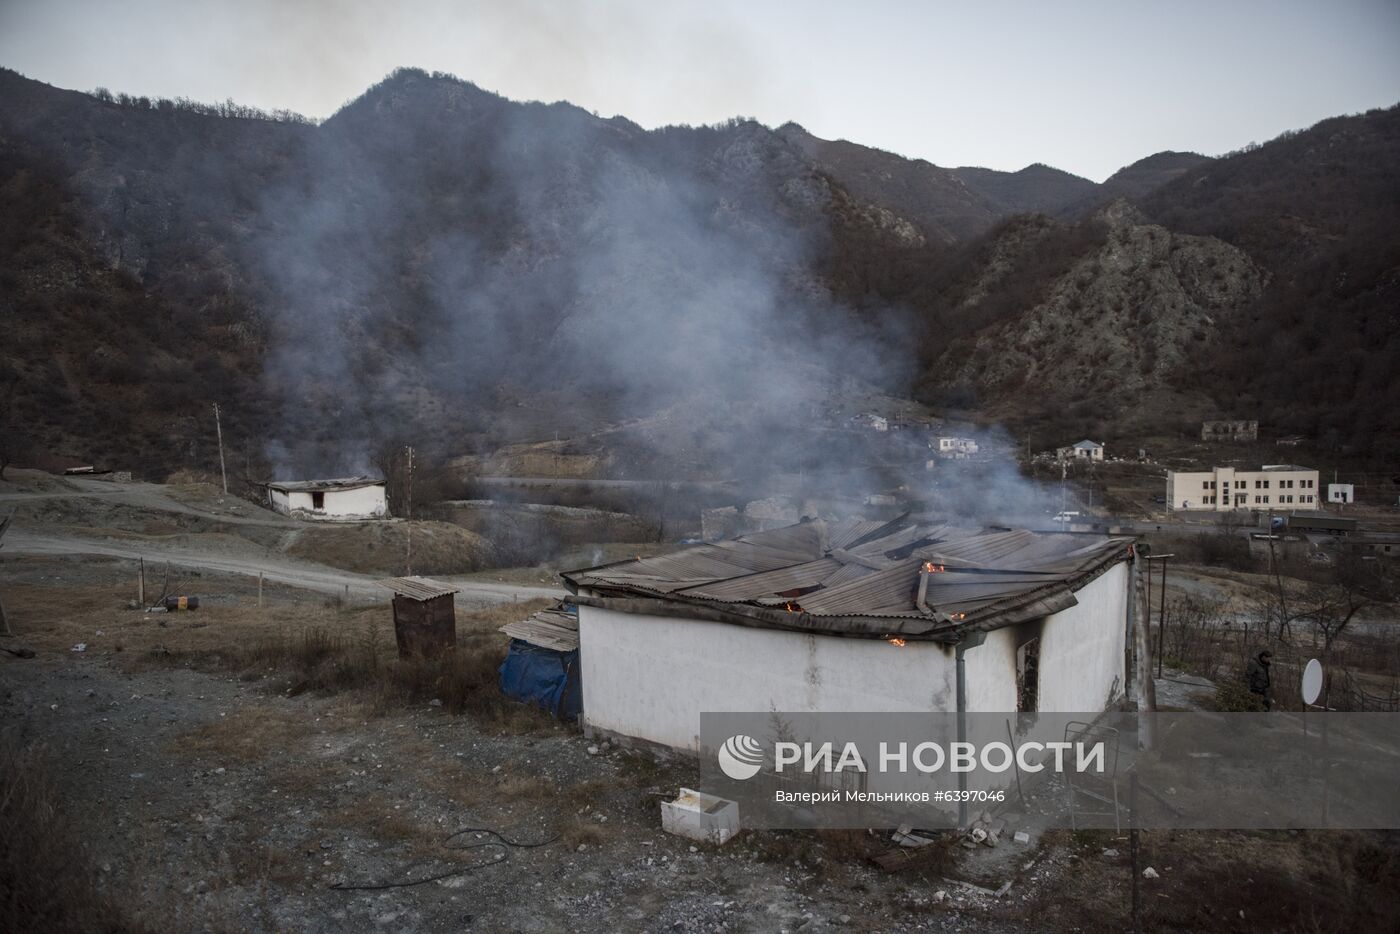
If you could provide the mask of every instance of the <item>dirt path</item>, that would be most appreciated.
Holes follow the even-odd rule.
[[[176,566],[227,572],[256,577],[261,573],[266,580],[326,594],[348,594],[357,600],[388,601],[388,591],[377,585],[373,576],[338,570],[282,556],[238,556],[185,548],[161,549],[146,543],[127,545],[119,542],[43,534],[22,530],[10,530],[4,541],[5,553],[16,555],[93,555],[134,560],[141,557],[166,561]],[[458,604],[465,607],[487,605],[512,600],[519,601],[540,597],[560,597],[565,593],[561,588],[495,583],[444,577],[463,589],[457,596]]]

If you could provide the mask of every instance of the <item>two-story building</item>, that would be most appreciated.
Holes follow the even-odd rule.
[[[1293,509],[1301,506],[1311,508],[1321,502],[1318,485],[1319,475],[1317,470],[1299,466],[1298,465],[1265,465],[1257,470],[1242,470],[1231,467],[1216,467],[1209,471],[1167,472],[1166,492],[1169,508],[1174,510],[1213,511],[1223,512],[1238,509]]]
[[[946,436],[941,436],[930,444],[942,457],[958,459],[970,457],[978,452],[979,448],[978,443],[975,439]]]

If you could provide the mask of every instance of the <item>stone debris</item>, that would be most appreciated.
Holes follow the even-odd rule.
[[[1159,873],[1151,867],[1148,867],[1144,869],[1142,874],[1145,879],[1155,879],[1159,878]]]

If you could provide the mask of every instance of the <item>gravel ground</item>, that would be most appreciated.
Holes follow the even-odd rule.
[[[656,762],[650,755],[594,745],[576,734],[491,735],[431,708],[376,718],[341,698],[281,697],[274,678],[248,682],[184,670],[122,671],[111,656],[76,652],[66,659],[43,653],[36,660],[0,662],[0,716],[49,748],[61,766],[57,779],[100,869],[96,883],[156,928],[341,931],[414,930],[611,931],[820,930],[855,926],[897,930],[996,930],[951,909],[963,896],[938,901],[927,881],[883,875],[861,864],[823,868],[820,853],[789,862],[764,849],[762,840],[744,836],[722,848],[701,847],[660,832],[657,803],[683,776],[686,767]],[[467,827],[488,827],[520,843],[559,839],[535,849],[491,846],[453,852],[440,845],[450,832]],[[364,891],[332,887],[410,881],[454,870],[458,873],[425,885]],[[480,842],[484,836],[466,834],[458,842]]]

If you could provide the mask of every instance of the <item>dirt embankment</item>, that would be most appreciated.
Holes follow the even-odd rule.
[[[488,500],[450,501],[439,505],[439,511],[448,521],[491,541],[502,565],[532,564],[555,557],[571,547],[600,542],[655,542],[660,531],[656,523],[631,514],[592,509],[525,503],[510,503]]]
[[[606,451],[585,451],[573,440],[519,443],[505,446],[487,456],[458,458],[453,465],[473,474],[487,476],[534,477],[588,479],[607,475],[613,459]]]
[[[344,524],[305,524],[287,533],[280,544],[280,549],[291,556],[311,560],[337,568],[368,574],[402,574],[409,566],[416,574],[456,574],[472,572],[496,565],[496,548],[481,535],[455,524],[437,521],[382,521]]]

